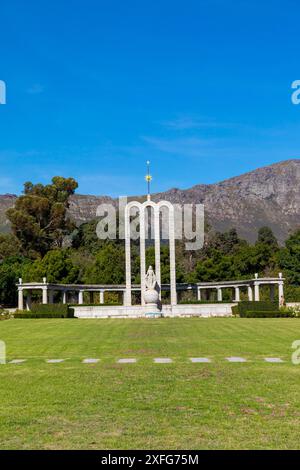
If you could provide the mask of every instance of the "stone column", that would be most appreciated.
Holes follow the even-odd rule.
[[[23,289],[22,287],[18,287],[18,308],[19,310],[23,310],[24,308],[24,302],[23,293]]]
[[[155,271],[158,287],[159,285],[159,297],[161,300],[161,272],[160,251],[160,209],[158,205],[154,208],[154,229],[155,251]]]
[[[235,287],[235,302],[239,302],[240,300],[240,291],[239,287]]]
[[[127,204],[125,208],[125,259],[126,281],[125,304],[127,306],[131,306],[131,252],[130,229],[130,209]]]
[[[78,294],[78,304],[81,305],[83,304],[83,295],[84,291],[82,290],[80,290]]]
[[[141,288],[141,305],[144,306],[145,304],[144,295],[146,288],[145,280],[146,272],[146,266],[145,245],[145,235],[146,237],[145,228],[145,214],[146,206],[142,206],[141,210],[140,211],[140,266]]]
[[[104,304],[104,290],[102,290],[99,292],[99,296],[100,304]]]
[[[48,291],[47,287],[43,287],[42,290],[42,302],[43,304],[47,304],[48,302]]]
[[[201,289],[199,286],[197,289],[197,300],[200,301],[201,301]]]
[[[217,288],[217,299],[220,303],[222,300],[222,290],[221,288]]]
[[[31,310],[31,305],[32,303],[31,298],[31,294],[32,293],[28,292],[26,298],[26,310],[29,311]]]
[[[278,285],[278,289],[279,303],[281,299],[281,297],[284,297],[284,285],[283,281],[279,281]]]
[[[171,305],[177,305],[176,279],[176,273],[175,250],[175,228],[174,213],[174,209],[173,205],[170,205],[169,210],[169,244],[170,250],[169,248],[170,254],[170,279],[171,301]]]
[[[254,283],[254,297],[255,301],[259,301],[260,299],[259,284],[256,280]]]
[[[253,301],[253,291],[251,286],[248,286],[248,299],[249,301]]]
[[[67,302],[67,291],[63,291],[63,295],[62,300],[63,304],[66,304]]]

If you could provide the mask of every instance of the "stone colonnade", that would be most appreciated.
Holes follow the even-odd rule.
[[[70,293],[74,295],[71,303],[83,304],[85,292],[94,293],[99,293],[99,305],[104,304],[104,296],[105,292],[117,292],[122,293],[124,306],[126,299],[127,285],[68,285],[47,283],[46,277],[41,283],[23,283],[22,279],[19,279],[18,287],[18,307],[21,311],[25,307],[30,310],[32,293],[37,291],[42,292],[42,304],[54,303],[54,293],[60,293],[62,302],[66,304]],[[260,286],[265,285],[270,286],[270,294],[271,300],[275,300],[275,287],[278,286],[279,303],[284,295],[284,280],[280,272],[279,278],[258,278],[258,276],[251,280],[231,281],[213,283],[181,284],[175,285],[176,292],[189,291],[197,292],[197,298],[199,301],[204,300],[202,297],[202,292],[212,290],[217,291],[217,301],[221,302],[223,298],[221,290],[230,288],[234,291],[233,303],[240,301],[240,293],[241,289],[246,290],[249,301],[260,301]],[[142,286],[131,285],[131,291],[139,292]],[[162,290],[171,291],[171,285],[161,285]],[[24,292],[26,292],[26,296],[24,300]]]
[[[279,303],[284,296],[284,280],[280,272],[278,278],[259,278],[257,274],[255,274],[255,278],[251,280],[239,281],[228,282],[220,283],[197,283],[197,300],[201,302],[202,298],[201,291],[204,290],[213,289],[217,291],[217,299],[219,302],[222,301],[222,289],[226,289],[230,288],[234,290],[234,295],[233,302],[240,302],[240,293],[241,289],[247,289],[247,295],[249,301],[260,301],[260,286],[267,285],[270,287],[270,300],[275,302],[275,290],[276,284],[278,287],[278,297]]]
[[[105,301],[104,297],[105,291],[122,293],[123,301],[124,304],[125,292],[125,287],[119,286],[113,287],[115,286],[99,286],[94,285],[90,286],[53,284],[47,283],[46,278],[43,278],[43,283],[24,283],[20,277],[18,287],[18,310],[24,310],[24,306],[27,310],[31,310],[32,298],[32,292],[42,292],[42,304],[54,304],[54,293],[60,293],[61,302],[66,305],[69,301],[68,296],[73,293],[72,303],[80,305],[84,305],[84,293],[89,293],[91,297],[95,293],[99,293],[99,304],[103,305]],[[93,303],[93,299],[91,298],[91,304]],[[27,294],[24,296],[24,291]]]

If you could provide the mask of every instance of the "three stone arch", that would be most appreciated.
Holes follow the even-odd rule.
[[[132,303],[131,288],[132,284],[131,273],[131,253],[130,212],[133,207],[138,210],[140,225],[140,265],[141,287],[141,302],[144,306],[145,279],[146,273],[146,258],[145,253],[146,247],[145,214],[148,207],[152,208],[154,212],[154,236],[155,258],[155,271],[158,285],[161,289],[161,274],[160,251],[160,240],[161,226],[160,211],[164,208],[168,208],[168,231],[170,259],[170,295],[171,305],[177,305],[176,280],[175,247],[175,224],[174,207],[169,201],[162,201],[155,203],[148,198],[143,204],[137,201],[129,202],[125,208],[125,252],[126,282],[125,305],[129,307]]]

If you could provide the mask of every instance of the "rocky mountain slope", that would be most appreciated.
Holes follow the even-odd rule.
[[[271,227],[280,242],[284,241],[289,232],[300,226],[300,159],[285,161],[255,170],[245,174],[214,184],[206,185],[200,184],[186,190],[171,189],[163,193],[153,195],[153,200],[166,199],[173,203],[202,203],[205,207],[206,218],[215,229],[223,231],[236,226],[240,235],[251,242],[255,241],[258,228],[264,225]],[[117,202],[111,198],[102,196],[73,195],[70,206],[70,213],[79,224],[95,217],[98,204],[105,202]],[[2,195],[0,199],[0,231],[7,231],[9,227],[5,218],[5,212],[7,208],[14,204],[15,196],[11,195]]]

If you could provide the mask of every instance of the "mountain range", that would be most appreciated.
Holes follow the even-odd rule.
[[[206,219],[215,230],[223,231],[235,227],[240,236],[251,242],[255,241],[258,229],[262,226],[269,226],[273,231],[281,244],[291,232],[300,226],[300,159],[293,159],[274,164],[213,184],[200,184],[187,189],[173,188],[165,192],[153,194],[151,198],[155,201],[162,199],[181,204],[187,203],[204,204]],[[79,224],[95,218],[97,206],[103,202],[117,204],[116,200],[107,196],[94,196],[77,194],[71,197],[69,211],[72,218]],[[9,232],[9,224],[5,216],[6,209],[14,205],[16,195],[6,194],[0,196],[0,232]],[[138,196],[139,199],[144,196]]]

